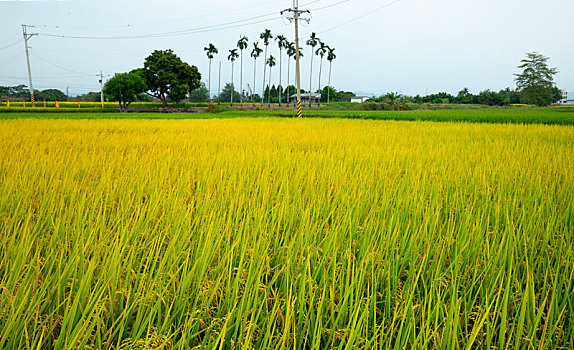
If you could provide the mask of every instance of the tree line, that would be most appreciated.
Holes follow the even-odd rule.
[[[167,106],[168,102],[179,102],[186,99],[192,102],[205,102],[210,100],[210,88],[201,82],[201,75],[196,67],[184,62],[170,50],[157,50],[145,59],[143,68],[134,69],[130,72],[117,74],[105,84],[104,93],[106,100],[119,102],[120,109],[125,110],[133,101],[151,101],[154,97]],[[464,88],[455,95],[445,92],[421,96],[407,96],[392,92],[381,96],[371,98],[369,102],[386,104],[390,110],[408,108],[408,104],[474,104],[494,106],[503,106],[515,104],[524,104],[545,106],[557,102],[561,97],[561,92],[553,82],[553,76],[557,73],[557,69],[548,67],[547,62],[549,58],[535,52],[527,54],[518,68],[522,69],[521,73],[515,75],[516,89],[507,88],[499,91],[484,90],[476,94],[471,93],[468,88]],[[285,88],[281,85],[282,79],[280,74],[279,85],[271,85],[271,70],[275,65],[275,59],[271,54],[267,59],[267,48],[273,36],[269,30],[265,30],[260,36],[265,46],[265,67],[269,67],[269,75],[267,80],[265,68],[263,76],[265,87],[261,96],[253,89],[236,91],[234,84],[234,62],[239,57],[243,61],[243,52],[248,46],[248,38],[243,35],[237,43],[238,49],[230,49],[228,58],[232,65],[232,83],[226,83],[224,87],[215,100],[219,102],[232,102],[269,103],[283,104],[288,96],[296,92],[296,87],[290,83],[290,63],[287,68],[287,84]],[[312,33],[306,44],[311,47],[313,54],[322,58],[319,68],[319,87],[321,85],[322,62],[325,55],[330,64],[328,85],[313,91],[321,95],[320,102],[345,102],[356,96],[353,92],[335,90],[330,84],[332,61],[336,58],[334,51]],[[0,96],[29,99],[29,91],[25,85],[12,86],[0,86]],[[285,49],[288,57],[288,64],[294,57],[295,44],[279,34],[275,39],[278,43],[280,70],[282,65],[282,50]],[[37,100],[65,100],[68,96],[58,89],[47,89],[35,92]],[[251,54],[254,64],[253,88],[256,86],[257,60],[263,51],[255,41]],[[97,92],[91,92],[74,99],[85,101],[99,101],[101,95]],[[210,63],[219,50],[212,44],[204,48]],[[312,92],[313,75],[311,59],[309,90],[302,89],[302,93]],[[240,76],[240,87],[243,83],[243,65],[241,65]],[[369,108],[379,108],[374,105]]]
[[[248,49],[249,39],[243,35],[236,44],[237,48],[230,49],[227,58],[231,64],[231,82],[225,84],[223,91],[217,93],[217,100],[221,102],[228,102],[233,106],[234,101],[242,104],[247,101],[254,105],[259,102],[262,107],[265,102],[269,105],[276,102],[281,106],[296,90],[295,86],[290,84],[291,72],[291,61],[296,60],[297,51],[295,42],[290,41],[282,34],[275,36],[269,29],[265,29],[259,36],[265,49],[261,49],[260,42],[254,42],[250,55],[253,60],[253,77],[252,86],[248,85],[248,89],[244,90],[243,69],[244,50]],[[322,91],[321,84],[322,69],[324,57],[329,63],[328,87],[331,85],[332,63],[336,58],[335,49],[328,45],[313,32],[305,44],[311,48],[309,91],[313,91],[313,56],[320,57],[317,94]],[[207,91],[207,97],[211,98],[212,87],[211,80],[212,61],[220,51],[213,43],[209,43],[204,49],[209,62],[208,84],[203,94]],[[272,40],[275,40],[279,51],[279,78],[278,85],[272,84],[272,77],[273,69],[277,64],[277,60],[272,54],[268,55],[268,50]],[[263,81],[259,91],[257,83],[257,61],[263,52]],[[236,91],[234,73],[235,61],[240,58],[240,73],[239,92]],[[287,83],[284,90],[283,86],[283,52],[287,55]],[[305,57],[300,47],[299,57]],[[326,102],[330,102],[330,96],[328,92]],[[263,92],[260,96],[257,91]],[[308,102],[311,104],[311,97]]]

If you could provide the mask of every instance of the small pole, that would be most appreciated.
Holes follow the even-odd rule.
[[[218,105],[220,104],[221,96],[220,97],[221,93],[221,60],[219,63],[219,79],[218,96]]]
[[[104,107],[104,101],[103,84],[103,78],[104,80],[102,69],[100,72],[100,76],[101,92],[101,102],[102,110]]]

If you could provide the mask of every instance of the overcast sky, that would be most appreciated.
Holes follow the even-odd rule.
[[[485,89],[497,90],[514,86],[514,73],[526,52],[537,51],[550,57],[550,65],[559,69],[556,79],[557,86],[574,94],[574,0],[301,0],[300,8],[312,10],[310,23],[301,26],[301,44],[314,32],[327,44],[336,49],[337,59],[333,62],[332,85],[339,90],[350,90],[366,95],[379,95],[390,91],[413,95],[445,91],[455,94],[465,86],[475,93]],[[0,85],[28,84],[21,24],[36,25],[29,30],[34,33],[82,37],[105,37],[109,39],[76,39],[38,35],[30,40],[31,63],[35,89],[57,88],[65,91],[68,85],[71,95],[100,90],[97,75],[101,69],[106,76],[141,67],[146,56],[156,49],[172,49],[185,61],[198,67],[206,82],[208,77],[208,61],[202,49],[210,42],[220,49],[212,71],[212,91],[217,92],[217,64],[222,60],[222,82],[231,81],[231,68],[226,56],[242,34],[246,35],[250,42],[244,58],[244,87],[253,86],[253,62],[249,55],[254,40],[260,41],[259,34],[268,27],[275,34],[285,34],[291,41],[294,37],[293,25],[279,15],[279,11],[293,6],[292,0],[161,0],[124,0],[12,1],[0,0]],[[303,45],[305,56],[302,62],[302,88],[309,89],[310,48]],[[256,89],[261,91],[263,59],[258,61]],[[315,56],[313,89],[317,89],[319,61]],[[279,52],[275,41],[269,48],[269,53],[278,58]],[[322,85],[327,82],[328,66],[325,62],[323,68]],[[277,85],[279,77],[279,64],[274,68],[273,79]],[[184,35],[149,37],[154,34],[171,32]],[[239,60],[236,64],[235,84],[239,87]],[[287,79],[286,60],[284,56],[283,85]]]

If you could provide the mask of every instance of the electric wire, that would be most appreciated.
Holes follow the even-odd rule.
[[[348,2],[352,0],[343,0],[336,3],[328,5],[325,6],[312,9],[309,11],[317,11],[329,8],[340,5]]]
[[[93,77],[95,76],[99,76],[99,74],[89,74],[72,70],[66,68],[53,63],[47,60],[42,58],[37,55],[32,53],[31,56],[33,56],[38,59],[48,64],[67,72],[74,73],[80,75]]]
[[[5,60],[0,62],[0,66],[4,66],[12,63],[22,58],[22,57],[25,52],[26,51],[22,51],[17,54]]]
[[[45,33],[37,33],[40,35],[49,37],[73,39],[98,40],[116,40],[139,39],[145,39],[169,37],[202,33],[206,32],[239,27],[251,25],[266,22],[281,18],[278,16],[271,18],[247,23],[243,23],[254,19],[268,17],[277,14],[273,13],[254,17],[250,19],[230,22],[212,26],[201,27],[190,29],[167,32],[137,35],[115,36],[77,36],[61,35]]]
[[[157,33],[153,33],[137,35],[111,36],[89,36],[63,35],[47,33],[37,33],[40,35],[50,37],[72,39],[99,40],[119,40],[142,39],[161,38],[197,34],[208,32],[247,26],[281,19],[283,16],[278,16],[276,11],[264,14],[246,19],[228,22],[220,24],[181,30]],[[315,9],[314,11],[322,10],[328,8],[347,2],[352,0],[344,0],[337,3]],[[314,0],[304,6],[306,6],[323,0]]]
[[[371,15],[375,13],[391,6],[401,1],[402,0],[395,0],[391,2],[375,9],[370,11],[369,12],[354,18],[350,20],[322,31],[321,31],[317,33],[322,34],[333,30],[338,29],[344,26],[357,21],[361,19]]]
[[[15,45],[20,43],[21,41],[21,39],[19,39],[5,46],[1,47],[0,46],[0,50],[3,50],[11,47]]]

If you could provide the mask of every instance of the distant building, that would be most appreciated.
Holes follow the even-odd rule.
[[[561,103],[565,103],[568,99],[568,91],[566,90],[562,90],[562,97],[560,101],[558,102]]]
[[[351,98],[350,102],[355,103],[363,103],[371,99],[368,97],[354,97],[352,98]]]
[[[569,100],[568,97],[568,91],[566,90],[562,90],[562,98],[558,103],[561,105],[574,105],[574,100]]]
[[[311,103],[316,103],[320,102],[321,98],[321,94],[312,94],[310,98],[310,93],[302,93],[301,96],[302,103],[309,103],[309,100],[311,97]],[[295,103],[297,100],[297,94],[294,94],[289,97],[289,103]]]

